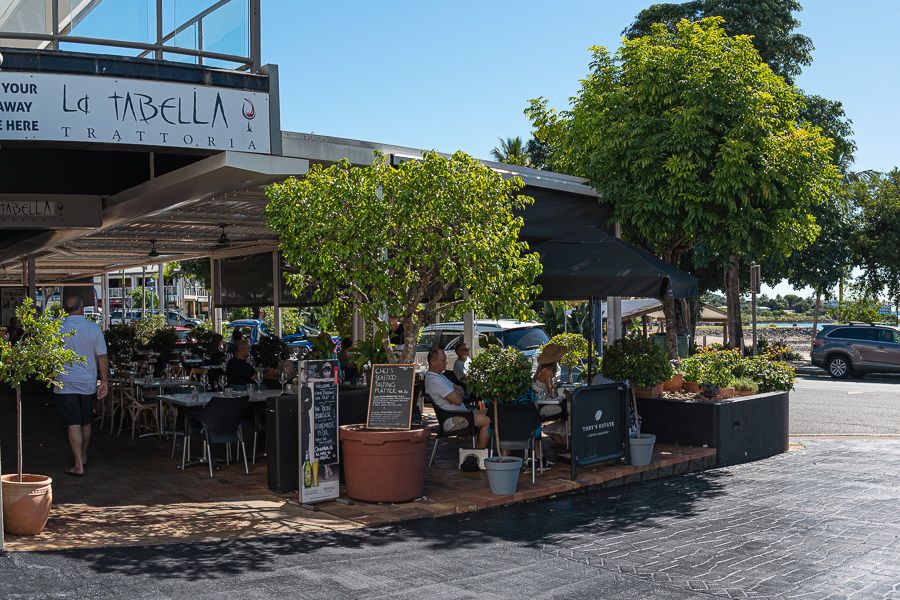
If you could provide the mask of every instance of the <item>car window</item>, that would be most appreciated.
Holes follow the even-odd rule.
[[[890,343],[900,343],[900,332],[895,331],[886,329],[881,329],[883,330],[878,330],[878,341]]]
[[[533,349],[541,346],[549,342],[549,337],[543,329],[534,326],[534,328],[518,329],[502,332],[502,336],[498,336],[506,346],[513,346],[521,350]]]
[[[859,327],[861,328],[844,328],[838,329],[829,334],[828,338],[835,338],[851,340],[866,340],[870,341],[875,339],[876,330],[872,329],[866,329]]]
[[[426,352],[431,349],[436,335],[432,330],[428,332],[423,332],[420,336],[416,346],[416,352]]]
[[[458,341],[461,337],[458,332],[442,332],[439,343],[439,347],[448,350],[455,346]]]

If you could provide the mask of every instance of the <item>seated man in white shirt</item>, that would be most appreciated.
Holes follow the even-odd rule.
[[[487,448],[489,441],[489,430],[490,420],[483,411],[470,409],[463,402],[463,391],[461,387],[452,383],[444,374],[447,364],[447,357],[443,349],[433,347],[428,354],[428,370],[425,376],[425,390],[434,404],[444,410],[452,412],[469,412],[474,413],[474,422],[478,430],[477,448]]]

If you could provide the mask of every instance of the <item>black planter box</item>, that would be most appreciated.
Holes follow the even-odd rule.
[[[789,445],[789,392],[772,392],[757,395],[714,402],[690,402],[658,398],[637,400],[639,413],[642,419],[642,432],[655,434],[658,442],[688,446],[704,446],[717,448],[716,466],[725,466],[748,462],[786,452]]]

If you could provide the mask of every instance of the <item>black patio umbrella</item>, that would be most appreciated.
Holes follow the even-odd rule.
[[[589,321],[593,332],[593,299],[613,296],[660,298],[669,295],[677,298],[692,297],[698,295],[698,279],[664,262],[647,252],[631,245],[596,227],[588,226],[573,231],[563,239],[554,239],[537,244],[532,250],[539,254],[543,270],[536,282],[543,287],[538,300],[589,300]],[[589,354],[593,354],[593,334],[589,340]],[[588,379],[592,378],[590,359],[588,365]]]
[[[633,246],[595,227],[588,226],[575,230],[567,238],[544,241],[532,249],[539,254],[543,270],[537,281],[543,288],[538,300],[581,300],[598,297],[621,296],[661,298],[669,294],[677,298],[692,297],[698,294],[698,279],[666,263],[649,253]]]

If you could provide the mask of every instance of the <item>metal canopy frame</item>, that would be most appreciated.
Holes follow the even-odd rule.
[[[302,176],[308,171],[309,161],[273,156],[226,152],[203,160],[124,191],[104,200],[103,225],[95,230],[56,230],[33,236],[6,250],[0,257],[0,285],[22,285],[24,271],[23,256],[34,255],[37,285],[59,284],[144,265],[206,257],[221,258],[275,250],[278,243],[277,234],[266,225],[264,211],[267,199],[262,188],[267,184],[293,176]],[[230,246],[222,247],[216,244],[222,232],[220,224],[225,224]],[[159,256],[150,258],[151,240],[155,240]]]

